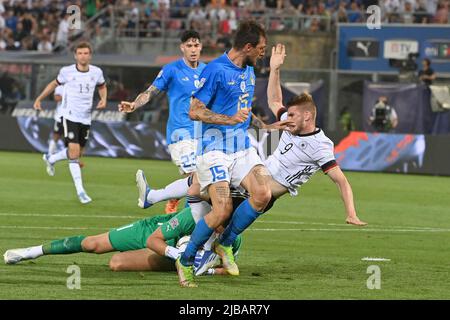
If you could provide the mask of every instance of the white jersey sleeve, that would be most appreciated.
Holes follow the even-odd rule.
[[[60,85],[64,85],[68,80],[68,68],[66,67],[62,67],[64,68],[61,68],[56,79],[57,83]]]
[[[96,84],[97,84],[97,88],[98,87],[105,85],[105,83],[106,83],[104,78],[103,71],[99,68],[97,68],[97,72],[98,76]]]

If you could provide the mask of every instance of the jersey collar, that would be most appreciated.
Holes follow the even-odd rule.
[[[82,71],[79,69],[77,64],[75,64],[76,69],[78,72],[85,73],[89,72],[89,66],[88,69],[87,71]]]
[[[320,128],[316,128],[316,130],[312,132],[304,134],[298,134],[297,136],[301,137],[305,137],[315,135],[319,133],[320,133],[321,129]]]

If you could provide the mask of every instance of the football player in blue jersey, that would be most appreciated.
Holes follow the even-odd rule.
[[[249,221],[253,221],[255,217],[261,214],[271,199],[271,192],[268,183],[270,177],[254,148],[250,148],[250,144],[247,131],[251,118],[252,99],[254,94],[255,82],[254,66],[258,59],[264,57],[266,46],[266,35],[264,29],[254,21],[243,21],[236,32],[232,49],[211,62],[204,69],[200,77],[200,88],[194,93],[189,112],[190,119],[202,121],[202,134],[197,161],[197,174],[201,194],[208,193],[212,202],[212,211],[199,220],[192,234],[191,239],[184,253],[176,262],[180,284],[184,287],[196,287],[193,276],[193,263],[198,248],[206,242],[216,228],[229,220],[232,213],[232,203],[230,195],[230,185],[244,188],[250,193],[250,198],[244,201],[234,213],[228,227],[229,230],[242,230],[246,228]],[[239,270],[234,260],[230,243],[216,243],[215,250],[221,257],[224,267],[230,275],[239,275]]]
[[[147,103],[162,91],[167,93],[169,100],[169,115],[166,138],[172,160],[178,167],[182,175],[189,175],[196,170],[197,134],[199,130],[198,122],[191,120],[188,114],[192,95],[200,85],[200,75],[206,65],[199,61],[202,48],[201,40],[197,31],[189,30],[182,33],[180,48],[183,54],[182,58],[164,66],[150,87],[144,92],[138,95],[134,102],[122,101],[119,105],[119,110],[123,112],[132,112]],[[138,200],[138,205],[142,208],[146,208],[164,199],[165,195],[169,194],[174,197],[173,201],[169,201],[166,207],[166,213],[176,212],[179,198],[186,194],[188,187],[187,178],[168,186],[162,190],[144,190]],[[142,170],[138,170],[136,177],[137,184],[143,184],[145,178]]]

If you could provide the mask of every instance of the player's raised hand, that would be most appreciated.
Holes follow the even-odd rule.
[[[249,115],[249,113],[248,109],[240,109],[236,114],[231,117],[231,124],[243,123],[244,122],[248,119]]]
[[[33,105],[33,108],[36,110],[42,111],[41,102],[40,100],[36,100]]]
[[[284,60],[286,56],[285,46],[281,44],[277,44],[276,46],[272,47],[272,53],[270,61],[270,66],[271,70],[278,70],[284,62]]]
[[[281,130],[290,131],[291,126],[295,126],[295,122],[294,122],[291,120],[283,120],[281,121],[275,122],[271,124],[267,125],[265,129],[270,130]]]
[[[97,109],[102,109],[106,108],[106,100],[100,100],[96,108]]]
[[[121,101],[121,102],[118,106],[119,111],[127,113],[134,112],[136,108],[135,107],[135,103],[133,102]]]
[[[354,217],[347,217],[346,222],[348,224],[350,224],[358,226],[366,226],[368,223],[362,221],[356,216]]]

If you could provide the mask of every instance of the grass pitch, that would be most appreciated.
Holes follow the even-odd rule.
[[[450,178],[439,177],[348,172],[347,176],[353,187],[358,214],[370,226],[359,228],[344,224],[345,212],[336,187],[325,175],[318,173],[302,189],[298,197],[285,196],[267,213],[246,231],[238,262],[241,272],[240,277],[203,277],[198,279],[199,289],[179,288],[176,273],[124,272],[120,273],[109,271],[108,262],[112,254],[98,255],[81,253],[72,255],[48,256],[11,266],[0,263],[0,299],[450,299],[449,275],[450,263],[449,247],[450,239]],[[147,216],[163,213],[163,203],[144,210],[137,208],[137,191],[134,180],[137,168],[144,169],[152,186],[161,187],[178,177],[176,168],[169,162],[125,159],[85,158],[86,166],[83,170],[84,185],[94,202],[82,206],[78,201],[66,162],[57,163],[55,177],[48,177],[40,154],[0,152],[0,252],[13,248],[30,246],[71,235],[93,235]],[[68,266],[77,264],[81,271],[81,290],[69,290],[66,285]],[[367,282],[371,274],[366,272],[372,264],[380,268],[381,289],[368,289]],[[360,261],[365,257],[387,258],[392,261],[380,262]]]

